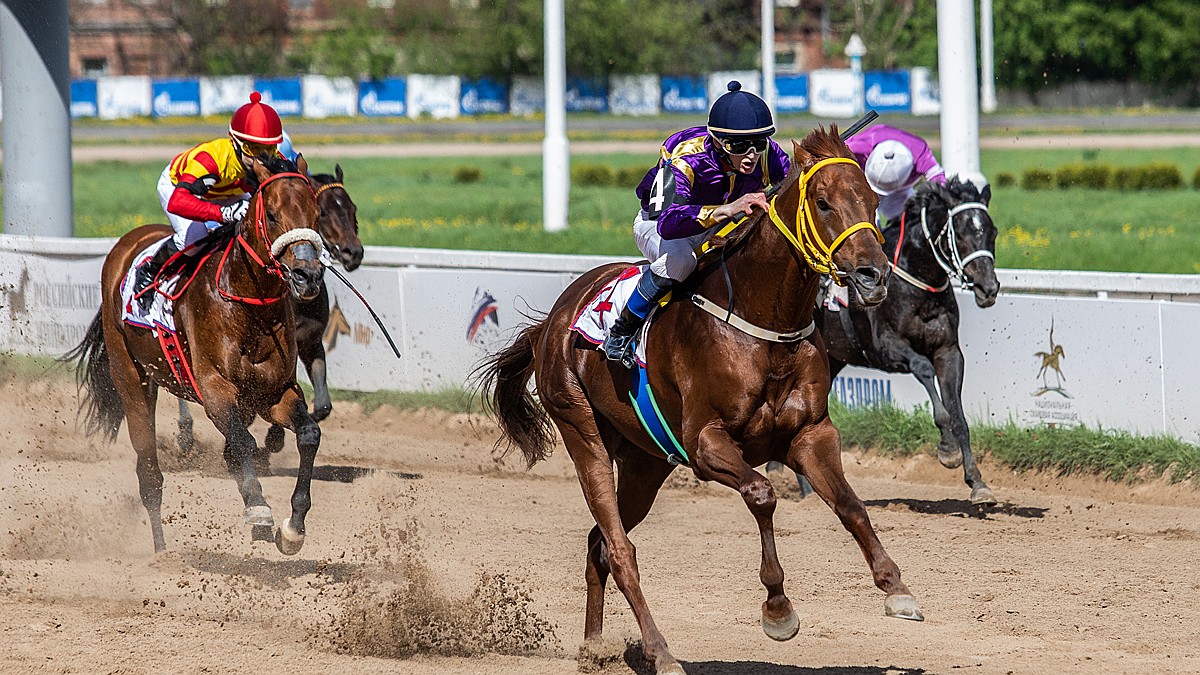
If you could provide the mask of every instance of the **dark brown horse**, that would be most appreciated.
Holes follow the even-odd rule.
[[[837,312],[821,307],[815,318],[828,346],[831,373],[835,376],[848,364],[892,372],[911,372],[925,388],[933,405],[933,417],[941,433],[937,458],[947,469],[962,466],[966,483],[971,489],[972,504],[996,504],[994,495],[983,480],[970,445],[970,434],[961,401],[965,362],[959,343],[959,307],[950,282],[957,280],[963,287],[972,290],[978,307],[992,307],[1000,290],[994,267],[996,229],[989,215],[990,185],[980,191],[974,184],[953,178],[944,186],[931,183],[922,184],[908,201],[902,218],[894,220],[885,231],[884,251],[892,258],[893,270],[886,301],[871,308],[853,303]]]
[[[302,157],[298,167],[286,161],[263,157],[253,161],[252,179],[258,183],[247,216],[236,228],[227,246],[205,257],[189,288],[174,302],[174,318],[181,349],[191,367],[195,388],[172,372],[184,370],[181,363],[168,363],[155,332],[122,321],[122,280],[139,250],[172,232],[165,225],[145,225],[121,237],[107,257],[101,273],[102,304],[82,343],[67,356],[75,361],[85,399],[89,432],[99,431],[112,440],[124,418],[138,458],[136,468],[142,501],[148,513],[156,552],[165,549],[161,512],[163,478],[158,461],[155,433],[155,404],[159,385],[177,397],[198,401],[225,439],[224,458],[244,500],[244,519],[256,539],[274,539],[281,553],[298,553],[305,538],[305,517],[311,505],[310,483],[321,432],[308,410],[296,380],[295,306],[284,298],[311,299],[319,293],[325,269],[320,259],[321,239],[314,229],[319,212]],[[246,427],[255,415],[296,432],[300,461],[290,517],[275,531],[272,512],[264,498],[252,457],[256,444]]]
[[[335,175],[314,173],[311,177],[320,213],[317,228],[328,251],[348,272],[358,268],[363,259],[364,247],[358,235],[357,208],[343,185],[344,175],[340,165],[335,165]],[[313,418],[319,422],[327,417],[333,409],[326,378],[326,357],[323,337],[329,321],[329,296],[327,286],[323,283],[317,298],[296,301],[296,338],[300,361],[304,366],[314,389]],[[181,451],[190,451],[194,443],[192,416],[186,400],[179,399],[178,440]],[[284,443],[284,428],[273,424],[268,431],[263,449],[269,453],[280,452]],[[268,455],[259,453],[257,457],[260,473],[269,468]]]
[[[769,637],[783,641],[796,635],[800,623],[783,588],[783,570],[777,557],[772,526],[776,497],[769,481],[753,468],[773,459],[803,472],[859,544],[879,588],[886,592],[886,614],[920,620],[920,608],[872,529],[865,507],[842,475],[839,435],[827,415],[830,376],[822,338],[810,329],[820,271],[832,271],[869,304],[884,300],[889,267],[870,224],[878,201],[836,129],[815,131],[794,148],[794,164],[768,215],[757,213],[716,244],[722,255],[706,255],[693,277],[674,292],[693,301],[672,302],[654,319],[647,340],[648,379],[665,420],[680,443],[697,478],[737,489],[759,525],[762,551],[760,578],[768,593],[762,608],[762,627]],[[480,381],[507,440],[520,448],[530,465],[546,457],[553,446],[552,422],[558,427],[597,525],[589,534],[586,561],[587,598],[585,640],[601,636],[605,585],[611,572],[640,626],[645,653],[660,673],[683,673],[655,624],[641,590],[634,548],[626,534],[645,518],[661,485],[675,467],[643,429],[630,402],[632,374],[571,332],[572,321],[603,286],[628,266],[614,263],[585,273],[565,290],[544,320],[520,332],[513,344],[481,364]],[[534,377],[541,408],[526,387]],[[723,307],[712,314],[699,306],[704,301]],[[747,330],[774,338],[753,337]]]

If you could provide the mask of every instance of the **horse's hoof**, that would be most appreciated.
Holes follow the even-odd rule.
[[[885,601],[885,615],[891,617],[899,618],[917,621],[923,621],[924,617],[916,598],[912,595],[898,594],[888,595]]]
[[[290,556],[298,553],[302,548],[305,538],[305,534],[292,528],[289,517],[275,533],[275,543],[278,549],[282,554]]]
[[[767,636],[774,640],[782,642],[787,641],[796,636],[799,630],[799,620],[794,608],[782,621],[774,621],[768,618],[766,611],[766,603],[764,603],[764,611],[762,615],[761,624],[762,628]]]
[[[315,406],[311,415],[314,421],[319,422],[327,418],[332,413],[332,405]]]
[[[961,467],[963,460],[963,456],[961,448],[955,448],[951,450],[943,450],[940,446],[937,451],[938,460],[946,468],[952,469]]]
[[[970,500],[973,505],[993,505],[999,503],[988,486],[983,486],[972,490]]]
[[[274,527],[274,522],[271,510],[269,506],[262,505],[244,508],[244,522],[249,525],[256,526]]]

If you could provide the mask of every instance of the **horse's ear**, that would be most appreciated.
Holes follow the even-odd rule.
[[[990,184],[984,187],[980,194],[980,198],[982,202],[986,205],[990,204],[991,193]]]
[[[339,164],[335,164],[335,172],[336,178],[339,183],[343,182],[343,172]]]
[[[805,169],[810,168],[815,162],[814,158],[810,153],[803,149],[799,143],[792,138],[793,152],[793,162]]]
[[[298,154],[296,162],[297,171],[303,175],[308,176],[308,165],[306,160],[302,154]]]

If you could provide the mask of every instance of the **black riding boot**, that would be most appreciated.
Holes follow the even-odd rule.
[[[165,264],[174,254],[178,253],[173,236],[167,239],[151,259],[137,269],[134,286],[134,295],[143,313],[149,312],[156,291],[146,292],[140,296],[136,295],[150,285]]]

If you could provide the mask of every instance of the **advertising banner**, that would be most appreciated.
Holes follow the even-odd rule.
[[[870,71],[864,73],[864,91],[866,108],[875,110],[880,113],[889,112],[909,113],[911,106],[910,77],[908,71]]]
[[[426,115],[435,118],[457,118],[460,114],[460,78],[456,76],[442,76],[413,74],[408,76],[408,117],[414,118]]]
[[[662,94],[662,111],[670,113],[698,113],[707,111],[708,107],[707,87],[705,79],[700,76],[675,76],[669,77],[663,76],[661,80]]]
[[[507,84],[491,78],[484,77],[477,79],[461,81],[461,96],[460,107],[463,114],[468,115],[497,114],[507,114],[509,110],[509,94]]]
[[[738,70],[736,71],[719,71],[709,74],[706,79],[706,90],[709,101],[714,101],[720,96],[727,92],[729,82],[735,80],[741,83],[741,90],[750,92],[762,96],[761,77],[760,71],[750,70]]]
[[[521,116],[530,116],[543,111],[545,107],[545,97],[544,82],[541,77],[529,76],[516,76],[513,81],[511,92],[510,107],[511,114]]]
[[[72,80],[70,86],[70,95],[71,101],[70,114],[72,118],[83,117],[97,117],[98,111],[97,82],[91,78],[82,80]]]
[[[777,111],[782,113],[795,112],[806,112],[809,108],[808,78],[807,74],[777,75],[775,79],[776,95],[776,105]]]
[[[21,238],[0,236],[0,330],[0,352],[10,352],[59,356],[79,344],[99,308],[101,270],[104,258],[113,240],[89,242],[83,246],[72,245],[71,240],[61,240],[65,245],[42,246],[26,238],[19,245],[8,246],[6,241],[19,242]]]
[[[177,78],[175,79],[157,79],[152,81],[152,97],[153,113],[155,117],[187,116],[200,116],[200,87],[199,80],[195,78]]]
[[[102,119],[118,119],[142,116],[147,118],[152,113],[150,77],[138,76],[106,76],[97,79],[98,116]]]
[[[359,106],[358,89],[353,79],[349,77],[328,77],[316,75],[306,75],[301,77],[302,106],[303,115],[308,118],[347,117],[355,117]]]
[[[608,97],[607,82],[602,78],[568,77],[566,82],[565,99],[565,109],[569,112],[608,112]]]
[[[249,102],[249,97],[254,88],[254,80],[248,76],[228,76],[224,77],[200,77],[200,92],[201,114],[205,116],[222,114],[229,114],[235,111],[241,106]]]
[[[273,107],[281,117],[302,115],[303,110],[300,78],[256,78],[254,82],[254,89],[262,94],[262,102]]]
[[[858,103],[855,99],[856,85],[853,73],[847,69],[819,69],[811,72],[809,77],[810,111],[816,116],[835,118],[849,118],[854,116]]]
[[[911,103],[911,114],[916,115],[935,115],[940,113],[940,98],[938,83],[934,80],[929,68],[919,67],[910,70]]]
[[[407,89],[405,77],[392,77],[378,80],[360,80],[358,88],[358,109],[362,115],[372,117],[399,116],[405,116],[407,112],[406,102],[407,98]]]
[[[655,115],[661,113],[660,100],[661,85],[657,75],[614,75],[610,77],[608,103],[609,109],[613,114],[638,116],[645,115]]]

